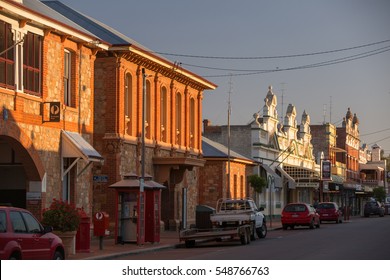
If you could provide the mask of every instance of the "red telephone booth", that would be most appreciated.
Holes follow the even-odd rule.
[[[138,176],[134,174],[126,174],[122,180],[111,185],[110,188],[114,188],[116,192],[116,206],[115,229],[115,242],[118,243],[137,242],[138,238],[139,222],[138,224],[139,214],[138,216],[139,211],[140,181]],[[144,242],[160,242],[160,237],[161,204],[161,190],[166,187],[152,180],[152,176],[145,176],[144,181],[144,207],[145,211],[144,216],[145,223],[144,228]]]

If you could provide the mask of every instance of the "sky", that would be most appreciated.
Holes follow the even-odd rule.
[[[298,125],[304,111],[310,116],[311,124],[321,124],[325,121],[340,127],[349,107],[358,118],[361,142],[370,146],[377,144],[384,150],[386,155],[390,154],[390,0],[295,0],[145,0],[141,1],[125,0],[60,0],[65,4],[110,26],[171,61],[181,63],[182,67],[195,73],[219,86],[216,90],[204,92],[203,107],[203,119],[209,119],[213,125],[227,125],[229,102],[231,107],[230,125],[242,125],[251,122],[254,113],[261,112],[270,84],[278,99],[278,114],[281,121],[290,102],[296,107]]]

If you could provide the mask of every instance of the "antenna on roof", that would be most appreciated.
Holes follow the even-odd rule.
[[[281,122],[283,123],[284,106],[284,94],[285,88],[283,87],[287,84],[283,82],[281,84],[282,88],[281,86],[281,94],[282,92],[281,98],[282,96],[281,101],[281,103],[282,109],[280,114],[281,118]]]
[[[323,124],[327,123],[326,122],[326,104],[323,104]]]
[[[332,123],[332,96],[330,96],[330,110],[329,108],[330,112],[330,114],[329,112],[330,116],[329,118],[330,118],[329,124],[330,123]]]

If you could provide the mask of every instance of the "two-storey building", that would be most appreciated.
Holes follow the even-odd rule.
[[[0,7],[0,172],[2,179],[0,183],[0,202],[29,209],[39,218],[44,208],[48,207],[52,199],[61,199],[74,203],[77,207],[81,207],[89,214],[92,210],[92,163],[100,164],[103,158],[92,146],[94,123],[94,65],[97,49],[105,49],[109,45],[102,43],[96,44],[97,37],[68,20],[36,0],[0,0]]]
[[[205,162],[202,158],[202,142],[201,138],[202,116],[202,103],[204,91],[216,89],[216,85],[205,79],[158,55],[149,49],[114,29],[57,1],[43,1],[50,7],[76,23],[110,45],[109,49],[99,51],[96,55],[95,67],[94,144],[99,152],[105,159],[104,165],[93,170],[96,180],[93,187],[95,211],[106,211],[110,216],[113,223],[117,204],[114,190],[109,187],[119,181],[127,174],[132,173],[141,176],[142,167],[157,182],[167,187],[162,191],[161,208],[161,218],[167,229],[177,229],[182,221],[182,207],[185,202],[188,215],[184,220],[193,223],[195,218],[195,209],[198,202],[199,173]],[[186,188],[186,201],[183,201],[183,188]]]

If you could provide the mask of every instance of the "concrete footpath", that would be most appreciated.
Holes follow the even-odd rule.
[[[184,246],[184,242],[179,242],[179,233],[176,231],[163,231],[160,235],[160,242],[156,243],[152,243],[148,242],[142,245],[138,245],[135,243],[115,244],[115,240],[112,238],[103,238],[102,244],[99,239],[95,237],[92,238],[90,242],[90,248],[89,252],[76,252],[76,254],[71,254],[68,258],[68,260],[106,260],[113,259],[116,257],[132,254],[140,254],[142,253]],[[267,221],[268,231],[274,230],[282,228],[279,218],[278,220]]]

